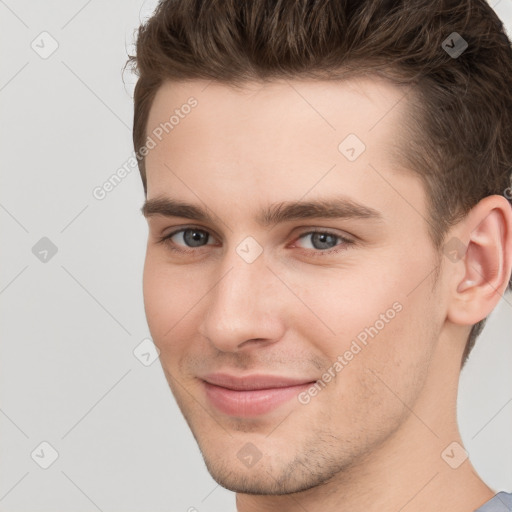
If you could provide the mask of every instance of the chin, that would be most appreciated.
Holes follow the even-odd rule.
[[[214,480],[223,487],[233,492],[254,495],[264,495],[273,496],[286,495],[308,490],[324,483],[332,476],[332,472],[317,474],[313,471],[308,471],[306,462],[296,459],[284,462],[282,467],[277,467],[275,461],[265,456],[252,467],[247,468],[240,462],[235,454],[231,455],[224,451],[219,455],[206,452],[200,449],[208,471]]]
[[[233,492],[254,495],[264,495],[273,496],[284,495],[302,491],[312,487],[311,485],[299,485],[296,481],[290,480],[281,483],[264,469],[254,473],[250,470],[239,472],[233,471],[233,468],[227,471],[223,471],[216,467],[212,467],[205,461],[208,470],[213,479],[221,486]]]

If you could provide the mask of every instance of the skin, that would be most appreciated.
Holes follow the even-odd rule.
[[[149,233],[144,272],[144,297],[147,320],[170,388],[199,446],[213,479],[236,494],[239,512],[280,510],[285,511],[472,511],[496,494],[478,476],[468,458],[454,470],[441,456],[449,445],[457,443],[453,458],[460,457],[463,444],[457,427],[456,404],[461,358],[470,327],[490,313],[504,292],[512,265],[512,214],[508,202],[500,195],[485,197],[446,237],[459,239],[468,250],[456,262],[436,252],[429,239],[425,190],[417,174],[399,166],[392,155],[392,145],[399,137],[407,106],[402,90],[378,78],[331,82],[300,80],[246,84],[241,91],[212,81],[165,83],[158,91],[148,119],[148,134],[193,95],[199,104],[146,155],[148,199],[170,197],[207,208],[214,217],[213,222],[148,214]],[[307,405],[294,399],[255,419],[223,415],[207,400],[199,375],[221,371],[234,374],[261,373],[318,380],[366,327],[373,325],[396,301],[403,307]],[[291,220],[263,228],[257,221],[259,210],[275,202],[335,197],[341,195],[380,212],[381,219],[314,218]],[[367,149],[352,163],[338,149],[338,144],[351,132],[365,143]],[[190,247],[180,232],[165,244],[158,242],[163,236],[190,226],[207,232],[202,246]],[[236,247],[249,235],[264,249],[251,264],[238,255]],[[301,236],[314,228],[353,240],[353,245],[334,237],[327,249],[320,248],[311,235]],[[251,442],[262,456],[252,467],[246,467],[236,454]],[[171,250],[171,246],[192,251],[184,254]]]

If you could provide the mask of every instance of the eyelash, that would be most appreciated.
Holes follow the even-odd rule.
[[[337,244],[334,248],[324,250],[316,249],[303,249],[303,250],[316,256],[320,256],[326,254],[333,254],[341,252],[349,248],[350,246],[355,244],[355,241],[351,240],[340,235],[332,232],[320,229],[313,229],[302,233],[297,237],[297,241],[307,235],[311,235],[317,233],[330,235],[340,240],[343,243]],[[212,235],[205,229],[193,226],[189,226],[172,232],[160,238],[157,243],[166,245],[170,250],[183,254],[191,254],[195,252],[203,246],[196,248],[179,249],[170,239],[177,234],[189,230],[197,230]]]

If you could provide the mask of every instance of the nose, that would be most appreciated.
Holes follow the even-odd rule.
[[[216,279],[216,283],[205,298],[199,331],[204,336],[219,350],[225,352],[234,352],[256,346],[261,347],[274,343],[283,337],[284,326],[280,308],[284,306],[280,296],[284,291],[279,289],[280,282],[268,268],[262,254],[255,262],[247,263],[235,252],[224,260],[221,271]]]

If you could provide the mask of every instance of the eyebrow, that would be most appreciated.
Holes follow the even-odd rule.
[[[322,199],[311,201],[290,201],[275,203],[260,211],[256,219],[257,223],[264,227],[274,224],[303,219],[329,218],[364,219],[383,221],[383,215],[376,210],[344,197],[336,197],[334,198]],[[210,214],[208,210],[198,206],[168,197],[158,197],[145,201],[141,209],[142,214],[147,218],[157,215],[168,217],[180,217],[198,221],[214,223],[214,216]]]

